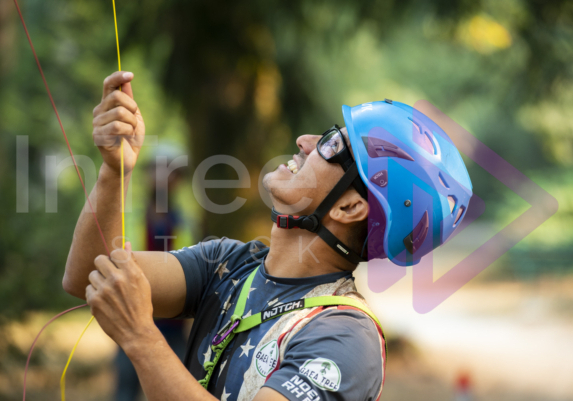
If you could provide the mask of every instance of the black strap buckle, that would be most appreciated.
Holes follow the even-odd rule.
[[[314,214],[307,216],[298,216],[288,215],[282,214],[284,215],[276,215],[276,223],[278,228],[289,229],[300,228],[305,229],[312,232],[316,232],[320,226],[318,218]]]
[[[311,232],[315,232],[318,230],[319,226],[319,221],[316,215],[312,214],[308,216],[307,216],[302,220],[301,224],[301,228],[303,228]]]
[[[288,229],[291,228],[297,228],[299,227],[293,225],[292,223],[293,223],[300,217],[298,216],[283,215],[279,215],[278,214],[276,223],[278,228]],[[290,222],[291,224],[288,223]]]

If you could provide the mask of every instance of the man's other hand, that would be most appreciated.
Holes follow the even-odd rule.
[[[110,257],[103,255],[98,256],[95,260],[95,266],[97,270],[92,271],[89,276],[90,285],[86,286],[86,299],[91,311],[104,331],[119,345],[125,349],[139,339],[144,338],[157,330],[153,320],[153,308],[151,298],[151,285],[139,266],[130,250],[119,249],[112,252]]]

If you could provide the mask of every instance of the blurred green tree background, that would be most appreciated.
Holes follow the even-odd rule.
[[[250,170],[250,187],[238,189],[207,189],[207,195],[214,203],[227,204],[238,196],[248,199],[243,207],[230,215],[211,214],[199,207],[190,184],[183,185],[177,200],[188,216],[177,245],[186,246],[209,235],[227,236],[245,240],[270,234],[269,210],[260,197],[258,181],[262,166],[276,156],[296,153],[295,137],[304,134],[319,134],[334,123],[343,124],[339,106],[389,98],[411,104],[426,98],[559,200],[560,210],[491,269],[491,277],[523,279],[541,274],[565,274],[571,271],[573,210],[573,120],[568,112],[573,104],[573,3],[563,0],[399,1],[385,0],[225,1],[143,0],[136,2],[117,2],[122,67],[135,73],[134,92],[146,122],[148,136],[158,136],[158,141],[187,148],[190,156],[189,183],[198,164],[209,156],[224,154],[238,158]],[[61,280],[74,226],[85,199],[74,171],[69,167],[59,178],[58,213],[46,213],[46,156],[57,156],[61,162],[68,154],[12,2],[3,1],[0,7],[0,314],[4,319],[19,318],[27,309],[58,309],[78,303],[61,289]],[[75,154],[90,156],[97,166],[102,162],[90,137],[92,110],[100,100],[102,79],[117,69],[111,2],[21,0],[21,6]],[[530,206],[466,157],[475,192],[487,202],[486,211],[478,221],[500,229]],[[29,212],[17,213],[17,136],[27,136],[29,148]],[[144,175],[135,172],[128,229],[136,246],[141,243]],[[229,166],[219,165],[210,169],[206,179],[237,179],[236,173]],[[140,165],[153,157],[153,149],[145,147]]]

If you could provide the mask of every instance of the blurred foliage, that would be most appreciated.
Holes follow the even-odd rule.
[[[134,93],[145,118],[148,135],[158,135],[159,141],[186,144],[191,155],[190,172],[209,155],[230,154],[244,163],[250,172],[250,187],[241,189],[207,189],[207,195],[214,203],[227,204],[237,196],[249,199],[241,209],[227,216],[210,213],[199,208],[189,186],[183,187],[178,198],[190,219],[193,234],[182,238],[196,241],[208,235],[224,235],[246,240],[269,233],[271,224],[257,185],[261,167],[275,156],[296,153],[295,137],[304,134],[318,134],[335,122],[343,124],[339,106],[389,98],[411,104],[426,98],[557,198],[560,203],[560,212],[522,242],[513,253],[517,262],[525,252],[553,252],[563,261],[570,260],[573,186],[573,124],[568,112],[573,104],[573,3],[567,1],[515,0],[451,0],[421,1],[363,0],[225,1],[144,0],[117,3],[123,68],[135,72]],[[58,213],[45,213],[45,156],[67,157],[65,146],[12,3],[0,2],[0,288],[0,314],[10,319],[29,309],[61,308],[75,302],[60,289],[61,278],[75,223],[84,200],[72,168],[60,175]],[[90,156],[98,167],[100,158],[91,140],[91,110],[100,100],[102,79],[117,68],[112,9],[108,2],[22,0],[22,9],[75,154]],[[475,192],[487,202],[488,210],[482,218],[502,226],[530,207],[467,158]],[[29,136],[29,213],[16,213],[16,136]],[[135,175],[132,196],[131,234],[141,237],[142,183]],[[222,164],[210,169],[207,179],[237,179],[236,171]],[[544,258],[531,258],[543,272]],[[142,163],[154,153],[146,147]]]

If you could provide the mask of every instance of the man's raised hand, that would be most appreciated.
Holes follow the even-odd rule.
[[[134,75],[130,72],[124,72],[118,71],[109,76],[104,80],[102,101],[93,111],[93,136],[94,142],[99,149],[105,163],[115,172],[119,174],[121,167],[120,140],[124,137],[124,172],[128,173],[132,171],[136,163],[139,152],[144,140],[145,132],[145,127],[142,115],[133,97],[131,85]]]

